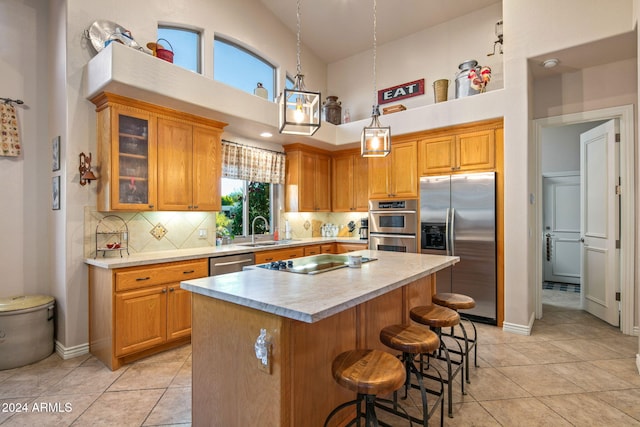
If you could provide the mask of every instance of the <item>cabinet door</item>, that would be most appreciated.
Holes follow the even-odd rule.
[[[423,140],[419,141],[419,176],[443,174],[447,174],[454,170],[456,166],[455,145],[455,136],[447,136]]]
[[[119,293],[115,295],[115,355],[118,357],[154,347],[166,341],[166,330],[167,324],[166,319],[167,303],[166,286]]]
[[[111,210],[120,210],[141,211],[155,209],[156,199],[156,143],[155,120],[150,114],[125,110],[113,106],[111,118],[111,175],[109,184],[111,188],[111,195],[110,206],[99,206]]]
[[[353,210],[354,190],[353,182],[354,180],[354,168],[352,156],[341,156],[333,159],[332,176],[332,204],[334,212],[348,212]]]
[[[389,156],[385,157],[374,157],[368,158],[368,191],[370,199],[378,199],[390,197],[389,184],[389,171],[390,165]]]
[[[193,210],[206,211],[221,211],[220,185],[221,179],[221,156],[220,131],[215,129],[199,127],[194,127],[193,132]]]
[[[414,141],[411,142],[401,143],[392,148],[390,156],[392,165],[391,170],[392,196],[400,198],[413,198],[418,196],[417,148],[417,143]]]
[[[300,180],[298,189],[299,205],[299,211],[304,212],[312,212],[316,210],[315,196],[316,186],[315,180],[316,180],[315,168],[316,162],[316,155],[313,153],[300,152],[300,161],[299,168]]]
[[[315,211],[322,211],[327,212],[331,211],[331,159],[328,155],[316,154],[315,169],[315,183],[314,187],[315,201]]]
[[[167,341],[184,337],[190,336],[191,332],[191,311],[192,307],[191,302],[191,292],[181,289],[179,282],[169,285],[168,284],[167,305]]]
[[[369,184],[368,169],[368,159],[360,156],[361,155],[354,155],[353,190],[353,197],[354,201],[353,210],[360,212],[368,212],[368,188]]]
[[[457,136],[455,144],[458,164],[456,170],[465,171],[491,169],[495,168],[495,132],[493,129],[485,130],[461,134]]]
[[[192,206],[192,126],[184,123],[167,119],[158,118],[158,209],[176,211],[190,210]]]

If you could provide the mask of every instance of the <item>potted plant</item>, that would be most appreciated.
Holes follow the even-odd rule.
[[[228,228],[231,223],[231,219],[225,215],[221,213],[216,215],[216,246],[221,246],[224,242],[228,244],[230,239],[233,238]]]

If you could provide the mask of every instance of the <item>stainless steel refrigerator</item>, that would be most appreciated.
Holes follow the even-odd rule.
[[[423,177],[420,180],[421,253],[427,253],[459,256],[461,262],[436,274],[436,287],[438,292],[449,292],[465,294],[475,299],[476,307],[463,312],[483,322],[495,324],[497,319],[496,238],[496,219],[495,172],[463,174]]]

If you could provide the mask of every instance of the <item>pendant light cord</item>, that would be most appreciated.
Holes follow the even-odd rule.
[[[375,0],[373,2],[373,63],[373,100],[374,110],[377,103],[377,89],[376,73],[377,39],[376,33],[377,25],[377,1]]]
[[[301,32],[300,20],[301,0],[297,0],[297,75],[301,75],[301,60],[300,56],[301,44],[300,32]]]

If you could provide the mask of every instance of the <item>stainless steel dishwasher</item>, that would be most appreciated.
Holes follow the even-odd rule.
[[[214,276],[234,272],[242,271],[243,267],[255,264],[255,258],[253,253],[241,253],[243,254],[238,254],[215,257],[211,257],[209,263],[209,276]]]

